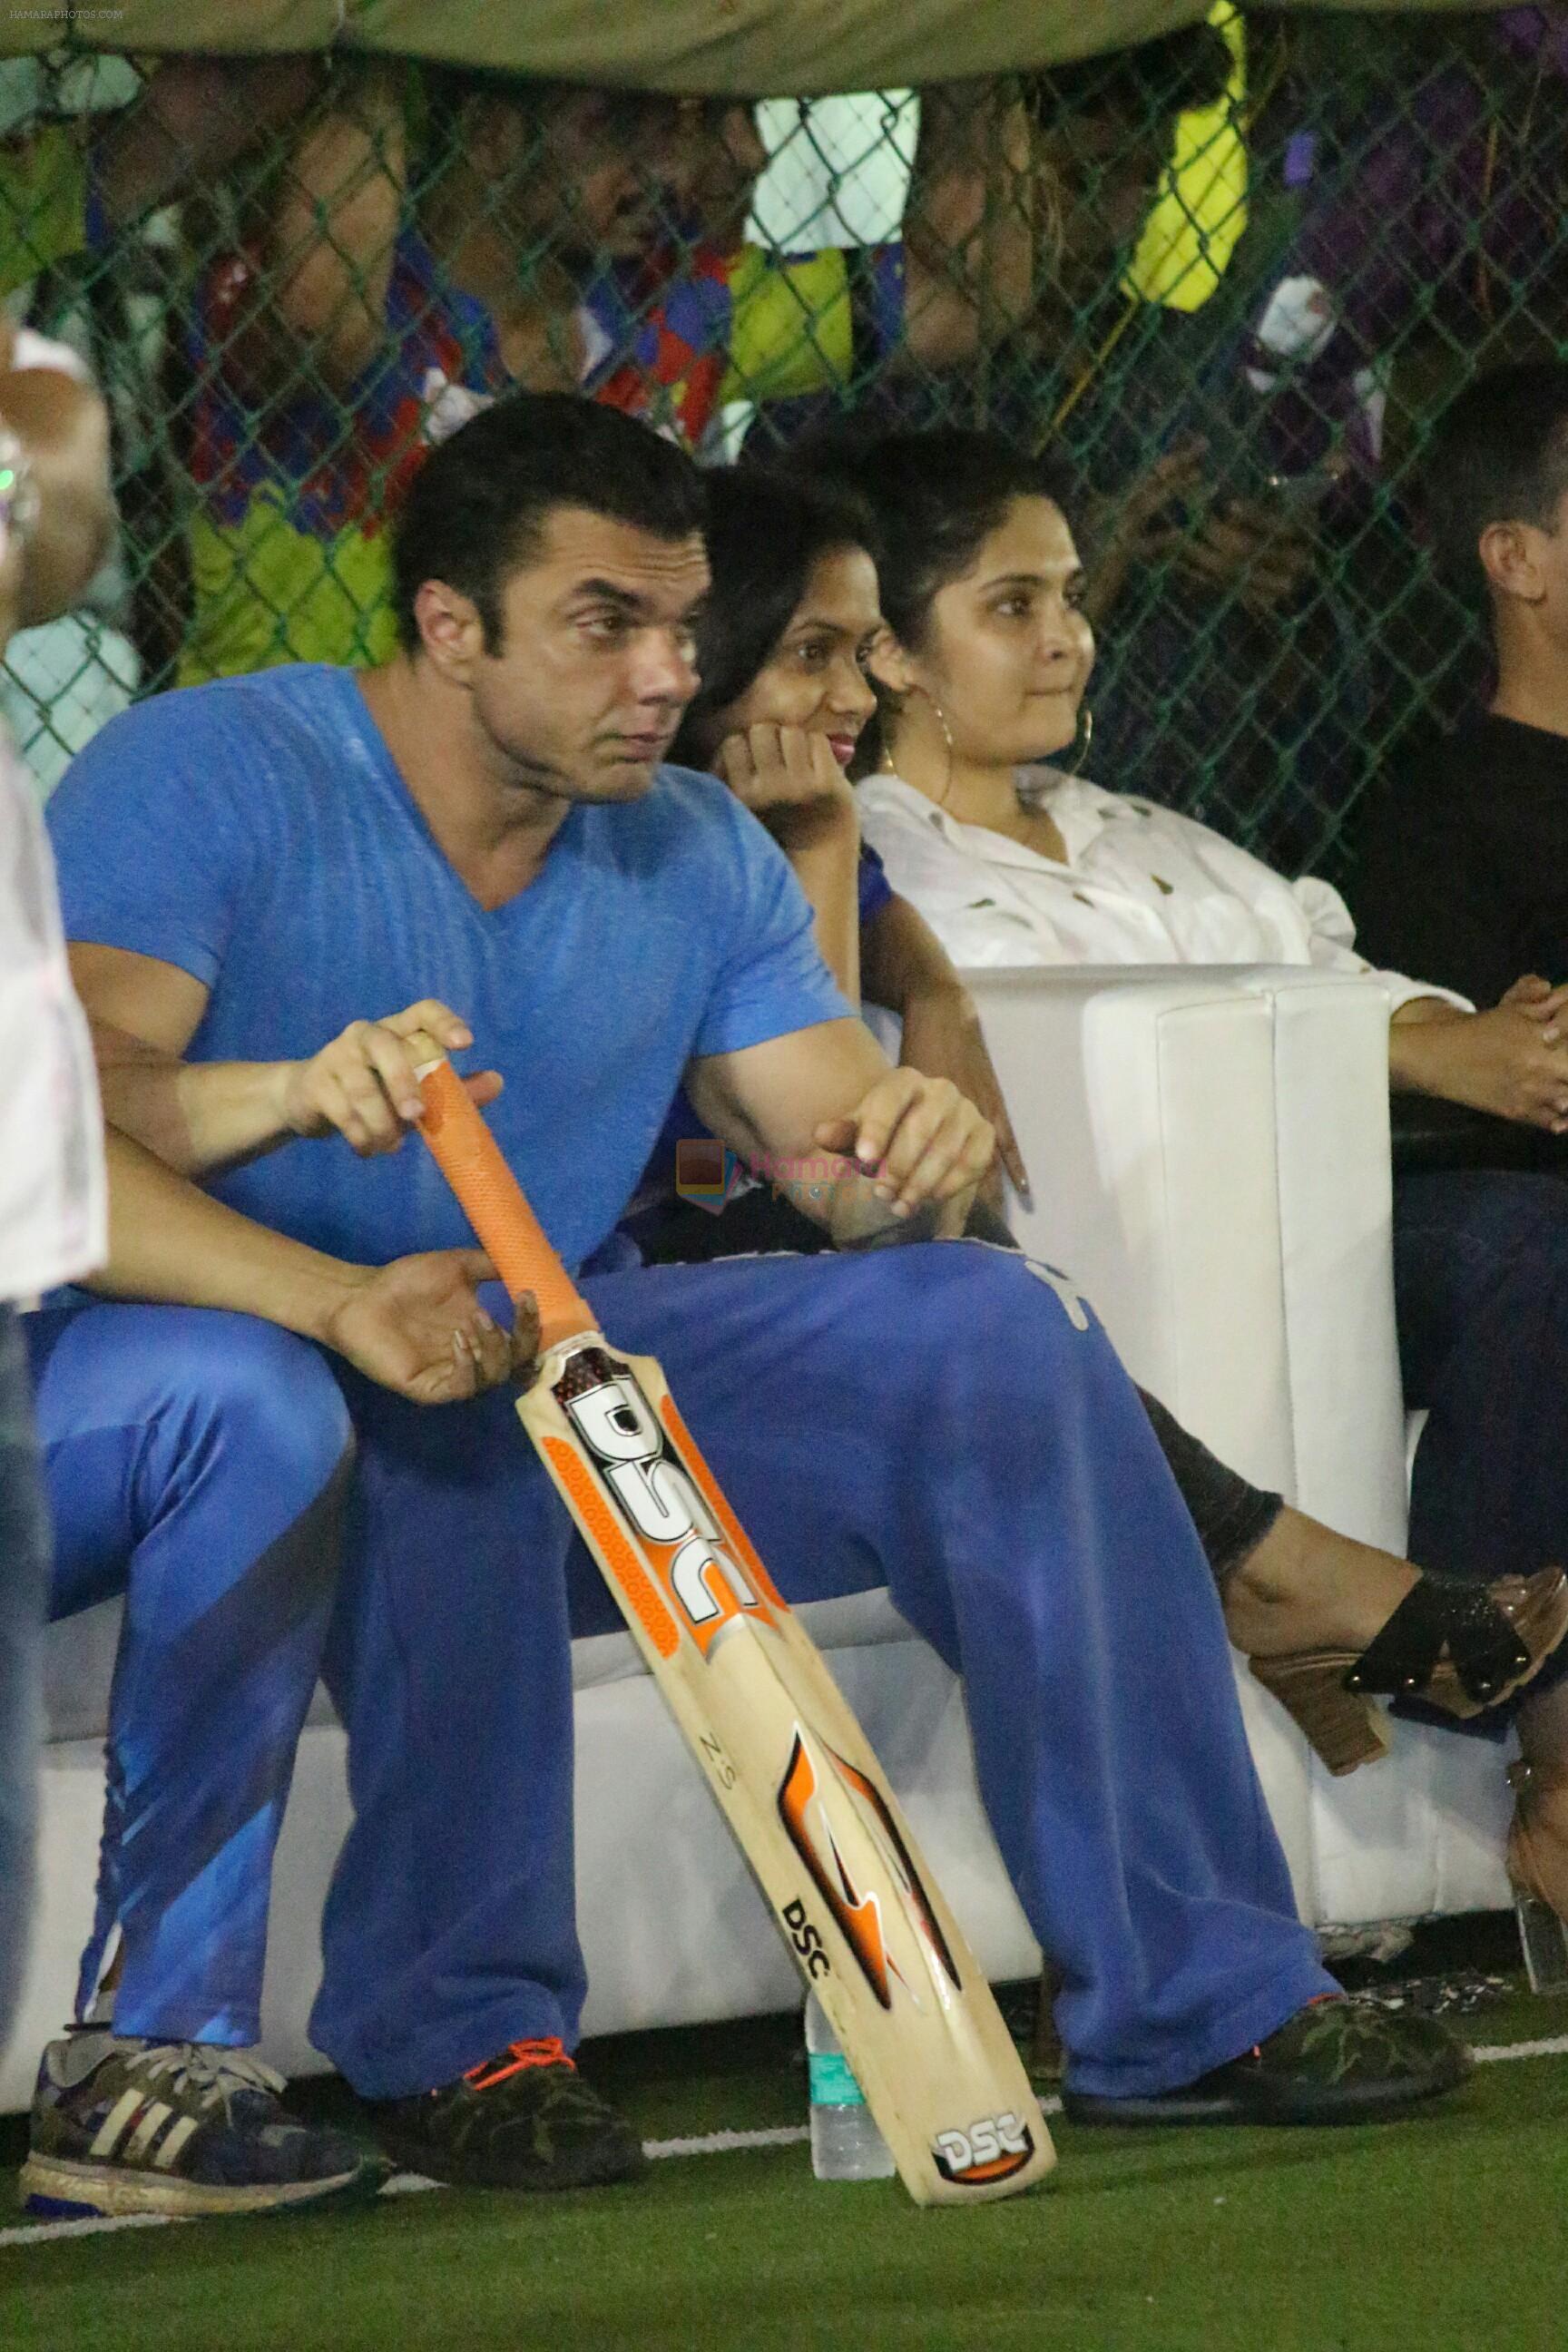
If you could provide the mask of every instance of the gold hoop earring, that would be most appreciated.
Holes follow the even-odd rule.
[[[945,807],[954,777],[954,749],[953,739],[942,708],[933,696],[931,705],[942,734],[947,758],[947,776],[938,805]]]
[[[1077,740],[1079,730],[1075,730],[1075,750],[1070,763],[1064,763],[1065,773],[1076,775],[1080,772],[1092,743],[1094,724],[1092,709],[1086,705],[1081,707],[1079,714],[1079,727],[1081,730],[1081,743]]]

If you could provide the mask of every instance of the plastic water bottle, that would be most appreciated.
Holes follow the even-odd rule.
[[[858,2180],[889,2178],[896,2172],[895,2164],[829,2021],[815,1994],[806,1995],[805,2030],[809,2080],[811,2154],[815,2177],[826,2180]]]

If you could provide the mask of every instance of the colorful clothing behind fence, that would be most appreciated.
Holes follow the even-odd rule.
[[[342,398],[309,381],[296,398],[258,408],[248,403],[225,352],[256,298],[259,261],[236,253],[216,263],[204,282],[186,343],[198,391],[190,465],[200,502],[189,530],[195,621],[178,671],[183,685],[302,659],[365,664],[387,658],[395,645],[386,525],[429,447],[510,384],[491,310],[453,284],[411,225],[398,237],[387,298],[385,350]],[[902,329],[902,248],[851,255],[837,250],[778,260],[755,247],[730,254],[695,245],[636,274],[605,271],[589,289],[576,318],[584,350],[584,389],[595,398],[646,419],[692,449],[706,440],[726,399],[774,397],[847,378],[858,364],[891,348]]]
[[[226,360],[226,347],[254,298],[259,262],[237,253],[216,263],[203,285],[186,343],[198,390],[189,467],[201,500],[190,529],[195,622],[178,672],[183,685],[305,658],[359,663],[386,658],[394,646],[385,522],[430,444],[507,384],[490,313],[441,276],[425,241],[410,227],[397,240],[387,298],[385,348],[342,400],[318,380],[289,401],[249,406]]]
[[[889,358],[902,338],[904,320],[904,250],[901,245],[779,256],[753,245],[731,252],[698,242],[639,272],[606,271],[590,290],[582,314],[588,348],[584,384],[592,396],[646,418],[694,449],[702,449],[726,403],[775,400],[855,381],[866,369]]]

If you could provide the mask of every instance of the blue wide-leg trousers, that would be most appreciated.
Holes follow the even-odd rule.
[[[797,1601],[886,1585],[901,1613],[964,1678],[981,1788],[1002,1853],[1033,1927],[1065,1975],[1058,2013],[1076,2088],[1134,2095],[1180,2084],[1258,2041],[1330,1984],[1294,1912],[1289,1877],[1249,1759],[1212,1576],[1138,1398],[1100,1329],[1062,1283],[1012,1254],[964,1244],[905,1247],[857,1258],[763,1258],[607,1275],[584,1286],[613,1345],[658,1355],[697,1439],[784,1593]],[[398,2096],[447,2081],[517,2038],[575,2034],[585,1981],[573,1919],[571,1635],[619,1622],[501,1391],[461,1407],[417,1409],[340,1370],[348,1419],[316,1413],[325,1361],[309,1347],[237,1318],[95,1307],[100,1348],[117,1349],[114,1318],[162,1324],[173,1387],[192,1320],[226,1328],[207,1356],[233,1362],[233,1333],[257,1332],[278,1357],[277,1413],[312,1457],[293,1477],[252,1471],[295,1528],[342,1475],[351,1422],[356,1441],[326,1673],[349,1734],[354,1818],[329,1899],[313,2040],[367,2096]],[[111,1819],[110,1897],[124,1916],[194,1883],[177,1848],[204,1808],[174,1793],[209,1765],[187,1679],[183,1709],[143,1671],[121,1738],[155,1759],[173,1800],[148,1849]],[[249,1674],[275,1696],[240,1711],[255,1736],[254,1785],[288,1783],[277,1752],[309,1704],[306,1646],[251,1642]],[[164,1567],[163,1605],[187,1617],[175,1557],[212,1578],[195,1522]],[[160,1453],[156,1473],[192,1502],[191,1473]],[[267,1814],[247,1859],[264,1872],[277,1820]],[[287,1455],[293,1438],[279,1424],[258,1441]],[[195,1440],[209,1409],[188,1398]]]

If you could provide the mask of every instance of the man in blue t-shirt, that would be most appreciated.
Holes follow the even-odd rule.
[[[807,906],[781,853],[721,784],[661,764],[694,685],[689,628],[708,581],[697,470],[647,427],[587,402],[518,395],[478,417],[434,455],[408,498],[395,551],[401,654],[369,676],[296,667],[177,693],[123,714],[79,757],[50,811],[78,985],[100,1026],[115,1156],[113,1300],[68,1303],[40,1318],[33,1352],[60,1541],[57,1606],[127,1588],[99,1926],[82,1973],[89,2004],[110,1927],[125,1954],[111,2021],[46,2053],[28,2175],[34,2193],[94,2205],[146,2181],[164,2126],[127,2098],[139,2081],[173,2110],[186,2083],[226,2084],[225,2180],[262,2161],[230,2052],[254,2039],[270,1855],[297,1732],[321,1662],[348,1731],[355,1818],[332,1883],[312,2038],[363,2097],[390,2154],[445,2179],[532,2189],[626,2178],[640,2147],[572,2063],[585,1979],[573,1916],[570,1635],[614,1614],[513,1417],[503,1383],[533,1342],[490,1319],[488,1272],[429,1157],[406,1138],[418,1105],[405,1038],[422,1025],[455,1053],[552,1236],[617,1344],[658,1354],[714,1471],[792,1600],[888,1585],[900,1611],[966,1678],[982,1789],[1021,1900],[1068,1984],[1058,2010],[1080,2113],[1215,2116],[1339,2097],[1402,2103],[1458,2078],[1456,2050],[1428,2026],[1345,2055],[1313,2003],[1329,1993],[1251,1771],[1213,1580],[1134,1390],[1068,1284],[1010,1253],[969,1244],[613,1271],[604,1251],[679,1083],[723,1141],[770,1164],[833,1234],[957,1230],[991,1153],[991,1130],[949,1083],[889,1066],[819,961]],[[211,2145],[212,2110],[192,2102],[172,2166]],[[324,1538],[342,1502],[341,1575],[328,1633]]]

